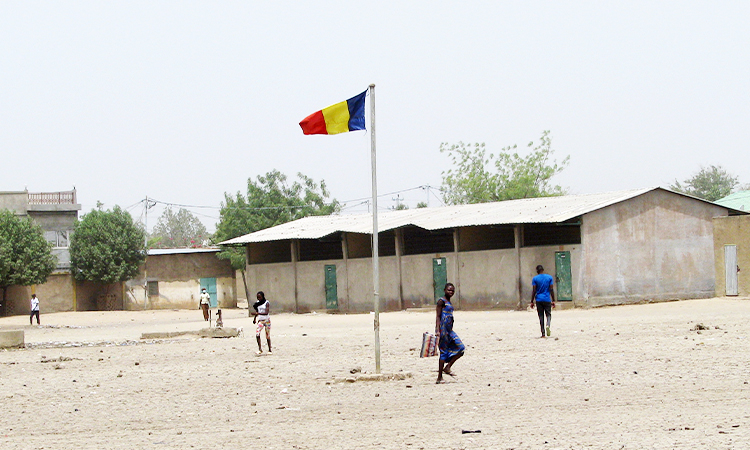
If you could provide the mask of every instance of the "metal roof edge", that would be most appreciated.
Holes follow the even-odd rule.
[[[500,224],[511,225],[527,223],[560,223],[648,193],[661,190],[724,208],[736,214],[748,214],[748,213],[658,186],[646,188],[598,193],[520,199],[489,203],[456,205],[408,210],[389,211],[378,214],[379,233],[407,226],[413,226],[432,231],[458,227]],[[368,213],[349,215],[311,216],[217,243],[221,246],[244,245],[250,243],[292,239],[319,239],[339,232],[371,234],[372,226],[372,215]],[[509,217],[517,211],[519,218]],[[533,202],[537,207],[527,205]],[[467,215],[466,221],[461,219]]]

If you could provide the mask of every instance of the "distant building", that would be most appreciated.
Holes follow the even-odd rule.
[[[648,188],[628,191],[514,200],[501,202],[384,212],[379,214],[380,309],[391,310],[434,305],[446,281],[455,283],[457,290],[454,305],[462,309],[517,308],[528,305],[535,265],[542,264],[556,279],[555,287],[560,303],[585,307],[616,304],[712,297],[715,292],[713,218],[746,213],[662,188]],[[247,247],[247,281],[251,291],[263,290],[276,309],[300,312],[325,309],[352,312],[373,310],[371,248],[372,219],[370,214],[308,217],[226,241],[219,244]]]
[[[75,225],[78,220],[78,213],[81,209],[81,205],[77,203],[76,190],[68,191],[40,193],[29,193],[28,191],[0,192],[0,209],[7,209],[22,217],[29,217],[42,227],[46,239],[53,244],[53,252],[58,258],[58,269],[63,270],[70,268],[69,244]]]
[[[50,312],[75,310],[75,288],[70,269],[69,243],[82,206],[77,201],[75,189],[71,191],[36,193],[24,191],[0,192],[0,209],[7,209],[22,217],[29,217],[42,227],[45,237],[53,246],[52,252],[57,258],[57,268],[43,286],[14,286],[9,289],[6,315],[27,314],[30,308],[28,300],[32,292],[37,294],[42,300],[43,311]]]
[[[125,283],[125,293],[121,308],[128,310],[159,309],[198,309],[201,288],[206,288],[211,297],[211,307],[232,308],[237,307],[236,277],[229,261],[217,257],[220,248],[178,248],[176,249],[150,249],[137,277]]]

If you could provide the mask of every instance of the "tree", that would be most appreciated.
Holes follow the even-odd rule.
[[[285,175],[275,169],[263,176],[258,175],[256,180],[248,179],[246,196],[238,192],[233,197],[225,192],[225,201],[221,204],[220,219],[213,237],[214,242],[220,242],[307,216],[320,215],[329,215],[340,211],[340,203],[334,199],[327,201],[330,196],[324,181],[318,183],[301,173],[297,174],[298,180],[289,184]],[[219,258],[228,259],[235,270],[241,270],[244,283],[246,261],[244,249],[234,248],[225,248],[218,254]],[[251,299],[245,283],[246,295],[250,303]]]
[[[26,286],[45,283],[48,277],[56,267],[57,259],[51,252],[53,246],[44,238],[44,232],[41,227],[29,218],[20,218],[10,211],[6,210],[0,210],[0,287],[3,291],[2,298],[2,315],[5,315],[7,295],[7,288],[15,285]]]
[[[233,197],[225,193],[225,198],[220,213],[220,221],[217,227],[218,238],[214,239],[217,242],[267,228],[308,216],[315,215],[327,215],[340,211],[340,205],[337,200],[327,201],[329,194],[324,181],[319,184],[301,173],[298,173],[298,181],[289,184],[285,175],[275,169],[263,176],[257,176],[257,181],[248,178],[247,196],[244,196],[239,192]]]
[[[515,199],[564,195],[567,191],[560,186],[551,184],[551,179],[569,164],[569,156],[565,157],[562,162],[550,161],[554,152],[551,145],[551,138],[548,131],[543,131],[539,144],[535,146],[533,141],[526,146],[531,150],[527,157],[515,152],[516,145],[503,148],[497,155],[487,154],[484,143],[468,144],[461,142],[451,145],[442,142],[439,151],[448,153],[454,167],[442,173],[443,179],[442,185],[444,201],[448,204],[480,203]]]
[[[201,221],[188,210],[181,208],[175,214],[170,207],[166,208],[157,221],[149,240],[149,247],[155,246],[161,248],[177,248],[200,247],[204,238],[208,238],[208,234],[205,227]]]
[[[106,210],[96,209],[84,215],[81,221],[77,223],[70,244],[71,266],[75,279],[81,281],[86,280],[105,284],[109,284],[129,280],[138,275],[140,265],[145,261],[146,253],[144,240],[146,235],[143,230],[134,224],[131,215],[116,205],[112,210]]]
[[[701,166],[700,170],[690,178],[684,181],[684,184],[676,180],[674,184],[669,186],[671,190],[679,192],[713,202],[729,195],[740,185],[739,178],[730,174],[721,166],[710,165],[708,168]]]

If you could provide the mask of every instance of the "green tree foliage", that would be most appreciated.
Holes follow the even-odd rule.
[[[340,203],[335,199],[328,201],[330,195],[323,180],[319,184],[301,173],[298,174],[298,180],[290,184],[286,175],[274,170],[263,176],[258,176],[256,180],[248,179],[247,195],[237,192],[233,197],[225,192],[225,200],[222,204],[220,212],[220,220],[213,238],[213,242],[219,242],[308,216],[319,215],[330,215],[340,210]],[[245,269],[244,251],[242,254],[231,258],[227,254],[222,256],[231,260],[237,269]]]
[[[701,167],[700,171],[693,175],[682,183],[676,180],[674,184],[669,186],[671,190],[683,193],[713,202],[729,195],[740,185],[739,178],[730,174],[721,166],[710,165],[709,167]]]
[[[442,173],[443,179],[442,185],[444,201],[448,204],[461,204],[490,202],[526,198],[564,195],[567,191],[560,186],[551,184],[551,179],[569,164],[569,155],[559,163],[551,159],[554,153],[548,131],[543,131],[538,144],[531,142],[527,145],[530,152],[524,157],[516,151],[516,145],[503,148],[498,154],[487,154],[484,143],[468,144],[461,142],[451,145],[442,142],[439,150],[448,154],[454,167]]]
[[[201,221],[188,210],[181,208],[175,213],[172,209],[168,207],[162,213],[153,229],[149,241],[150,248],[179,248],[200,247],[203,240],[209,237],[205,227]]]
[[[232,196],[226,193],[220,212],[220,219],[214,239],[215,243],[308,216],[317,215],[327,215],[340,211],[340,203],[336,200],[327,201],[330,195],[323,181],[319,184],[301,173],[298,174],[298,180],[292,183],[288,182],[287,176],[274,169],[263,176],[258,176],[256,180],[248,179],[246,196],[239,192]]]
[[[143,230],[134,224],[131,215],[116,205],[112,210],[106,210],[96,209],[85,215],[77,224],[70,243],[71,265],[75,278],[80,281],[86,280],[101,283],[109,284],[129,280],[138,275],[139,267],[145,260],[145,235]]]
[[[232,196],[226,193],[220,212],[220,220],[212,239],[216,243],[308,216],[319,215],[330,215],[340,210],[340,204],[336,199],[328,200],[330,196],[324,181],[318,183],[301,173],[297,175],[298,179],[290,184],[286,176],[276,169],[263,176],[257,176],[256,180],[248,179],[246,196],[239,192]],[[218,254],[219,258],[230,260],[234,269],[243,271],[243,280],[246,261],[244,248],[225,248]],[[251,300],[245,286],[249,301]]]
[[[7,287],[17,285],[26,286],[45,283],[48,277],[56,267],[57,261],[56,257],[51,254],[52,245],[44,237],[44,233],[41,227],[29,218],[20,218],[10,211],[6,210],[0,210],[0,287],[3,291],[2,300],[2,309],[6,304]]]

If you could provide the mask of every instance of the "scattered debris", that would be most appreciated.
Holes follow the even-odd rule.
[[[82,358],[74,358],[62,356],[60,356],[57,358],[47,359],[46,356],[42,356],[41,363],[59,362],[76,360],[80,360]]]
[[[412,377],[412,374],[409,372],[404,372],[400,373],[368,374],[360,374],[356,376],[347,377],[343,378],[334,378],[332,382],[339,383],[344,383],[342,382],[352,383],[360,381],[399,381],[407,379]]]

